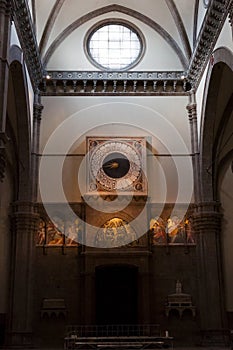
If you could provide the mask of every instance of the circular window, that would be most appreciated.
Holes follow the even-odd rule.
[[[87,34],[85,47],[88,57],[94,65],[101,69],[116,70],[122,70],[136,65],[141,58],[144,50],[143,39],[142,35],[139,30],[125,22],[118,22],[111,20],[100,24],[91,29]]]

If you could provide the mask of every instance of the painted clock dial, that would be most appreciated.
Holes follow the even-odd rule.
[[[141,162],[141,155],[137,148],[131,144],[120,140],[113,140],[109,141],[105,141],[92,148],[90,159],[90,168],[93,181],[92,183],[96,182],[98,190],[100,188],[107,191],[113,191],[120,190],[125,191],[130,190],[134,190],[136,185],[138,189],[141,186],[138,183],[142,173]]]
[[[115,152],[108,154],[103,161],[103,165],[102,165],[104,173],[111,178],[115,179],[123,177],[129,172],[130,166],[130,162],[128,158],[123,154],[118,152]]]

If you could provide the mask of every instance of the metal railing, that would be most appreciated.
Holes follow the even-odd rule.
[[[160,326],[157,324],[138,324],[134,325],[130,324],[114,324],[112,325],[70,325],[66,327],[66,336],[71,337],[71,336],[80,338],[85,337],[120,337],[124,336],[127,337],[131,336],[140,337],[161,336]]]

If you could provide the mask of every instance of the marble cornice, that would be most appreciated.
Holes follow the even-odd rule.
[[[211,0],[210,4],[200,30],[196,45],[193,52],[190,62],[187,74],[187,80],[191,83],[192,87],[197,88],[203,72],[210,57],[214,49],[215,45],[231,6],[232,6],[232,0]]]
[[[233,25],[233,0],[231,0],[231,2],[229,6],[229,21],[232,27]]]
[[[107,71],[48,71],[47,74],[40,86],[41,94],[46,96],[53,95],[135,95],[181,95],[186,94],[190,87],[185,78],[185,72],[181,71],[131,71],[125,72]]]
[[[36,39],[33,27],[33,25],[28,4],[26,0],[11,0],[12,6],[13,19],[15,24],[20,43],[22,48],[29,73],[34,90],[37,88],[43,77],[43,70]]]
[[[211,1],[202,25],[196,45],[193,52],[187,72],[136,72],[132,71],[124,72],[65,72],[44,72],[42,65],[29,9],[26,0],[11,0],[13,12],[13,19],[15,23],[33,86],[35,89],[39,86],[42,94],[47,96],[54,95],[132,95],[182,95],[187,93],[190,89],[190,85],[194,90],[198,86],[200,79],[214,48],[216,42],[226,18],[228,14],[232,22],[232,0],[213,0]],[[178,74],[184,75],[186,79],[179,79]],[[46,74],[50,75],[50,79],[45,78]]]

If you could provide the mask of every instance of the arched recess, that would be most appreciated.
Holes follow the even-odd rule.
[[[221,209],[223,217],[222,222],[221,243],[222,247],[223,271],[224,279],[225,301],[225,306],[228,316],[229,326],[232,330],[233,324],[233,294],[232,296],[233,284],[232,278],[233,272],[233,260],[232,256],[233,236],[232,232],[233,222],[232,214],[233,202],[233,195],[232,191],[233,185],[233,173],[232,169],[233,151],[233,139],[231,142],[231,150],[222,160],[219,165],[218,174],[218,191],[219,199],[221,203]],[[233,124],[233,113],[232,115],[232,126]]]
[[[16,46],[12,46],[9,55],[9,74],[7,96],[7,108],[5,128],[6,140],[5,149],[6,147],[6,163],[5,176],[0,186],[0,218],[0,279],[1,283],[0,294],[0,346],[5,343],[6,337],[5,335],[7,324],[6,320],[10,319],[11,302],[9,297],[10,283],[12,279],[12,272],[15,256],[15,235],[13,232],[12,218],[14,203],[21,201],[25,202],[30,200],[30,134],[29,107],[27,91],[26,74],[22,62],[22,52],[20,48]]]
[[[221,264],[223,271],[225,309],[228,313],[229,327],[233,327],[233,298],[232,291],[233,285],[232,281],[233,265],[232,251],[233,237],[232,233],[233,221],[232,215],[233,203],[233,197],[232,193],[233,181],[232,161],[233,153],[233,60],[233,55],[231,51],[226,48],[219,48],[214,53],[214,65],[209,67],[204,96],[204,116],[201,127],[201,145],[200,164],[202,191],[202,201],[207,202],[216,201],[220,203],[220,211],[222,215],[221,230],[219,237],[221,260]]]
[[[138,266],[127,264],[108,264],[106,265],[97,266],[95,270],[96,306],[96,323],[101,325],[102,324],[137,324],[138,320]]]
[[[201,189],[201,195],[202,201],[210,201],[218,199],[216,191],[217,179],[216,177],[218,165],[225,152],[223,133],[226,131],[226,126],[232,110],[233,78],[233,54],[226,48],[218,48],[213,54],[214,58],[214,62],[213,66],[210,65],[208,70],[204,94],[203,105],[203,110],[201,126],[200,141],[200,167]]]
[[[29,100],[27,86],[27,80],[25,68],[23,62],[22,51],[18,46],[14,45],[10,48],[10,58],[9,62],[10,66],[10,74],[8,94],[8,122],[12,127],[13,135],[16,142],[15,146],[17,161],[17,169],[18,173],[15,197],[14,195],[14,200],[19,201],[26,201],[30,200],[30,185],[29,181],[30,177],[31,139],[31,133]]]

